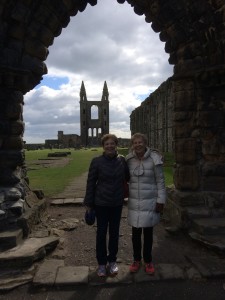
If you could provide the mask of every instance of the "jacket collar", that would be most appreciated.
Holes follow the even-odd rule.
[[[137,155],[136,155],[135,151],[133,151],[129,153],[126,157],[127,161],[128,160],[132,158],[134,158],[138,159]],[[143,159],[145,159],[149,157],[150,155],[151,157],[151,150],[148,146],[146,149],[145,155],[144,153]]]
[[[103,155],[106,159],[111,160],[116,158],[117,156],[118,158],[118,152],[116,152],[114,156],[110,156],[105,154],[105,152],[103,152]]]

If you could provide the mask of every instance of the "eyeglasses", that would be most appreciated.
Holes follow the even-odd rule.
[[[134,176],[142,176],[144,173],[144,167],[142,163],[141,163],[136,167],[134,168],[133,173]]]

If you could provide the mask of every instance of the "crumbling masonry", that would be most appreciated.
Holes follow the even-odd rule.
[[[86,90],[83,82],[82,81],[80,92],[80,119],[81,137],[81,141],[83,146],[94,145],[101,145],[100,140],[103,135],[109,133],[109,94],[107,84],[105,81],[104,84],[103,91],[101,101],[88,101],[87,99]],[[98,115],[96,119],[92,118],[91,110],[93,106],[96,106],[98,110],[97,113]]]
[[[172,83],[170,79],[161,84],[159,88],[143,101],[140,106],[135,109],[131,114],[130,119],[130,124],[131,134],[138,132],[144,133],[148,139],[149,145],[153,148],[158,149],[162,152],[173,152],[173,109],[172,88]]]

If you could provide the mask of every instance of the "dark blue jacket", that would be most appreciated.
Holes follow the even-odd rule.
[[[103,155],[92,159],[89,170],[86,189],[86,194],[84,200],[84,205],[89,207],[93,207],[94,205],[105,206],[110,206],[110,207],[122,205],[124,200],[124,181],[129,181],[129,170],[124,157],[120,155],[116,155],[113,157],[106,156],[103,152]]]

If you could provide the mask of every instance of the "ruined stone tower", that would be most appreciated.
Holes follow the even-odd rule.
[[[109,133],[109,101],[108,99],[109,95],[106,80],[104,83],[102,97],[101,101],[88,101],[85,88],[83,80],[82,82],[80,92],[80,118],[81,142],[83,146],[94,145],[99,145],[100,139],[103,135]],[[93,119],[91,114],[93,106],[97,106],[97,118]]]

